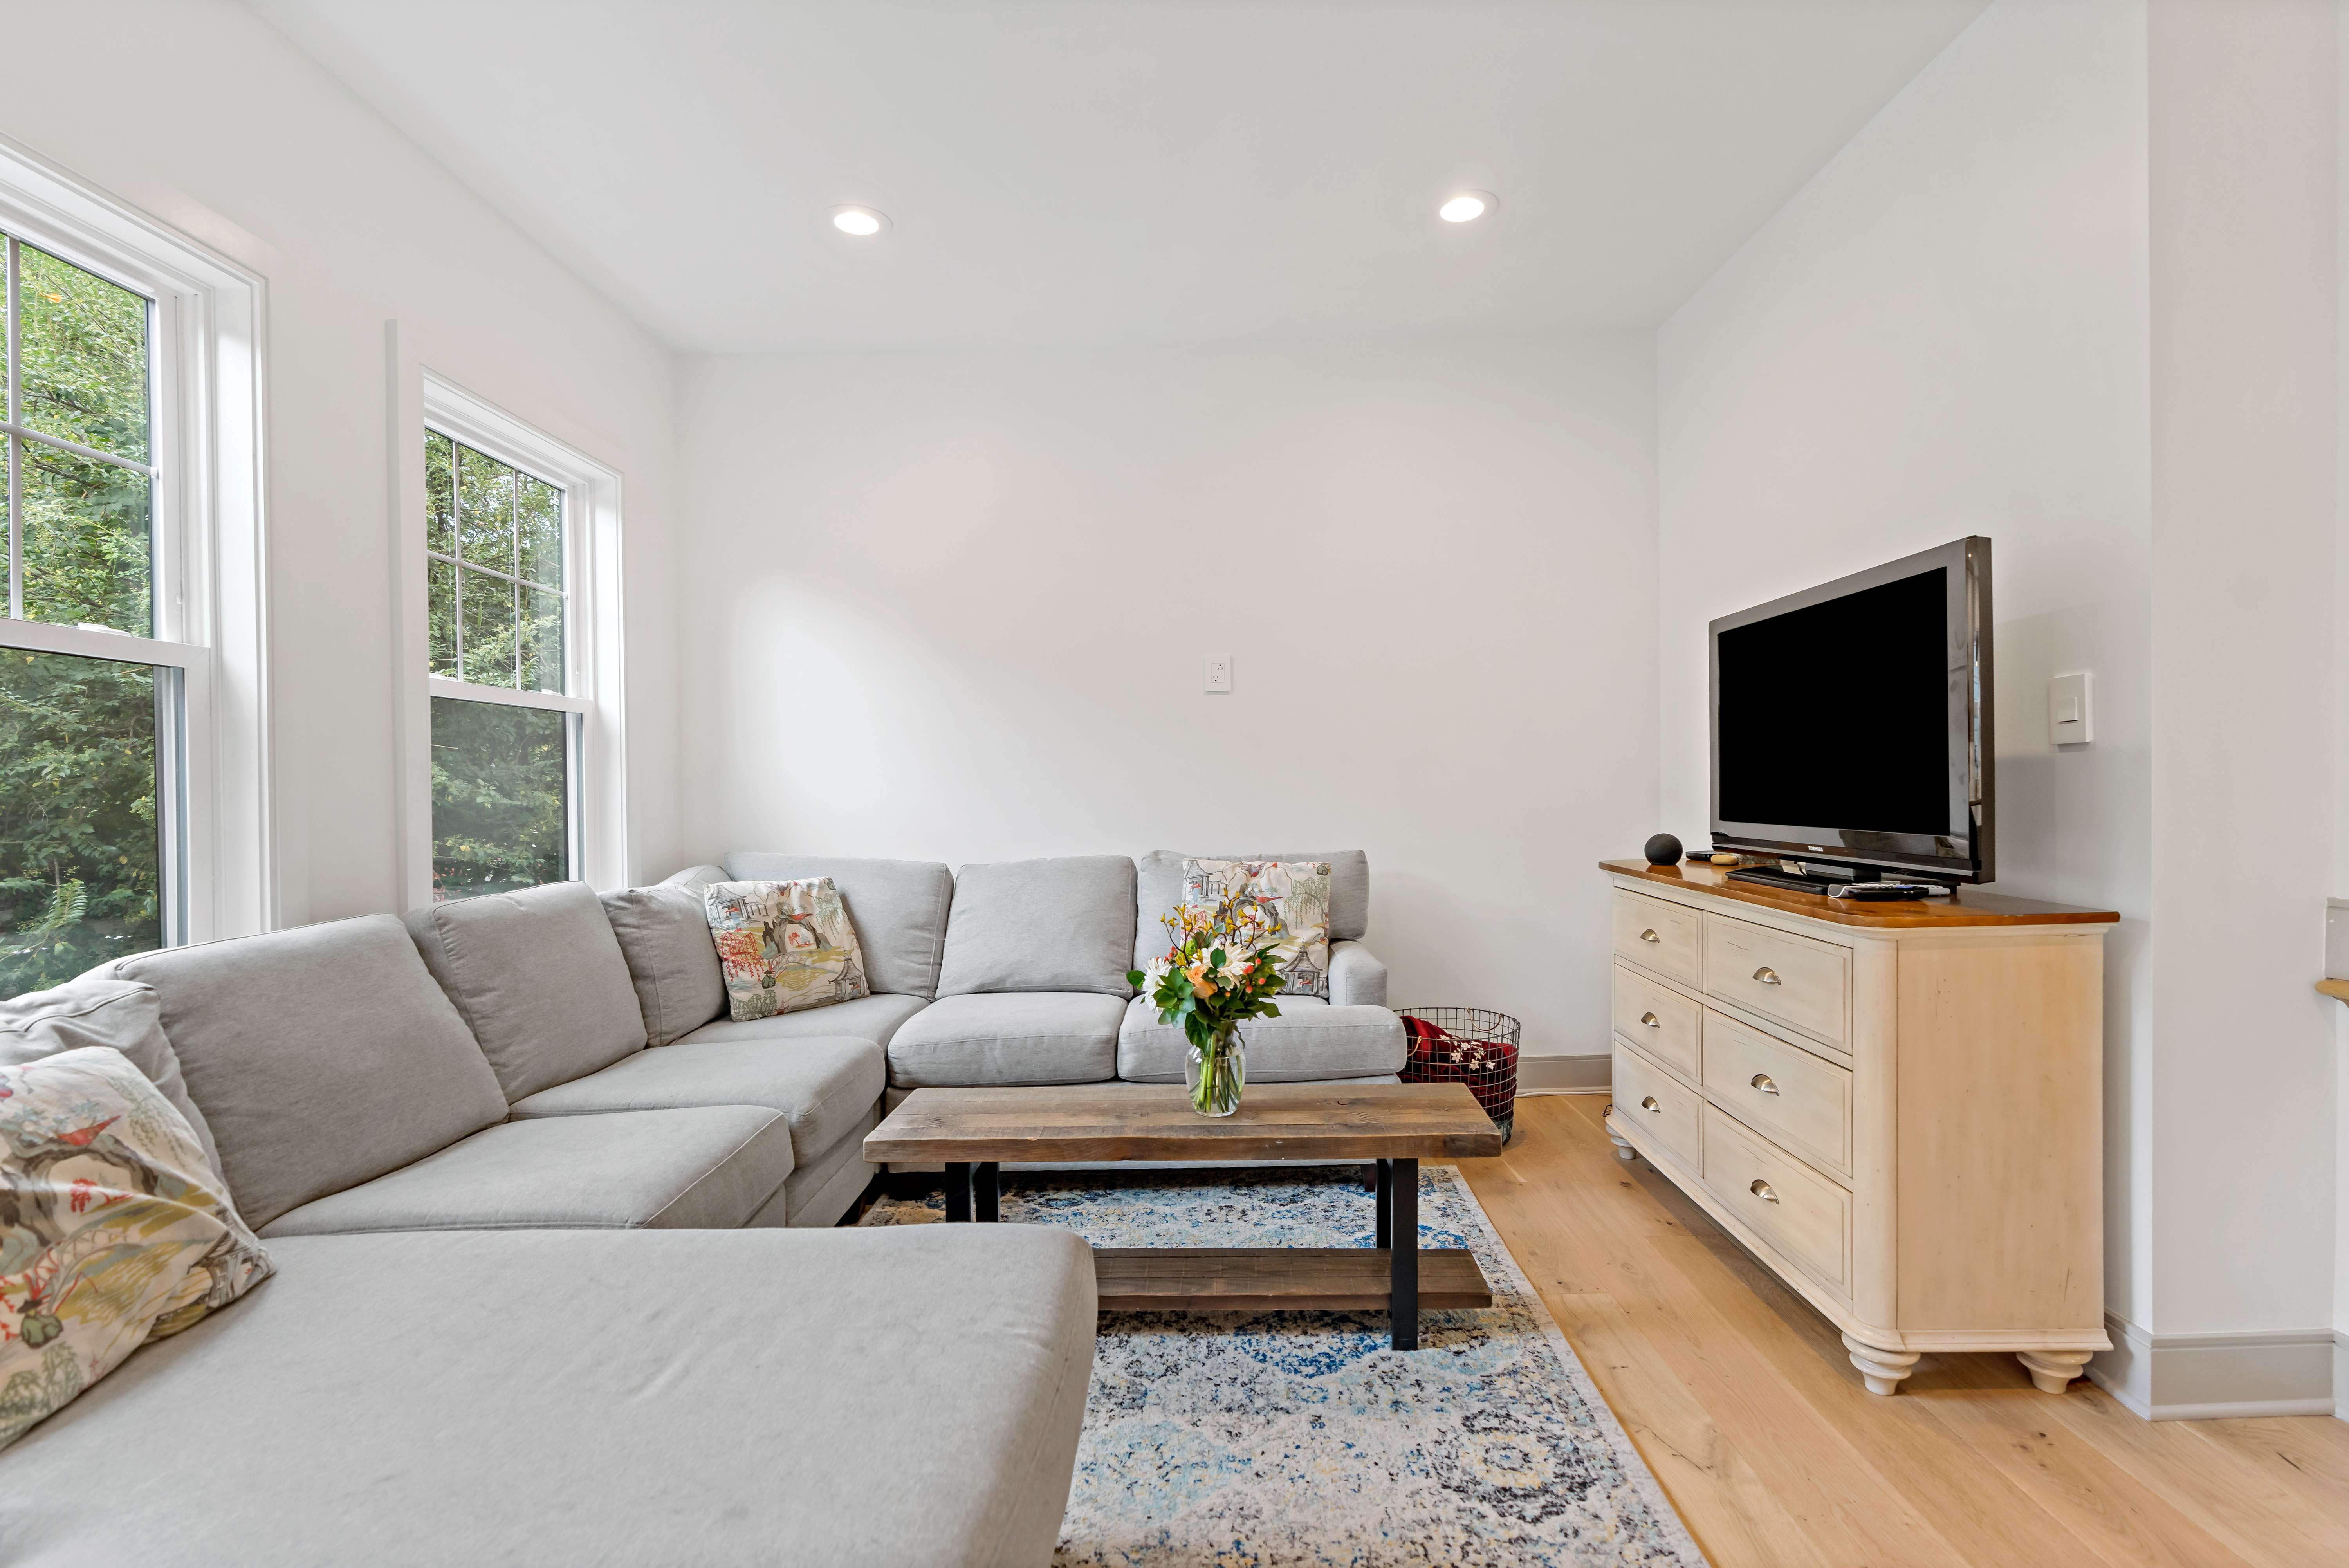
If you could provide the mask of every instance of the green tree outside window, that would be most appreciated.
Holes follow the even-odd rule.
[[[153,635],[150,303],[146,297],[13,237],[3,235],[12,307],[0,339],[0,367],[15,365],[16,390],[0,457],[0,522],[6,523],[7,618]],[[146,665],[0,645],[0,997],[57,984],[96,963],[161,943],[165,892],[158,810],[157,670]]]

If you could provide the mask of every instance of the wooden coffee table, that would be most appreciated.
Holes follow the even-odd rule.
[[[1377,1164],[1375,1244],[1369,1248],[1095,1248],[1100,1305],[1104,1311],[1389,1310],[1394,1349],[1416,1349],[1418,1310],[1489,1306],[1491,1291],[1470,1251],[1391,1244],[1418,1238],[1418,1162],[1497,1156],[1502,1136],[1463,1085],[1253,1085],[1234,1116],[1210,1119],[1194,1112],[1184,1086],[1119,1085],[1052,1087],[916,1089],[863,1143],[867,1162],[944,1163],[948,1221],[994,1221],[999,1213],[998,1169],[1002,1162],[1100,1164],[1158,1160],[1373,1162]]]

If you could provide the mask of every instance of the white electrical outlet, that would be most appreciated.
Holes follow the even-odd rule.
[[[1231,655],[1207,656],[1204,661],[1204,691],[1210,693],[1229,693],[1233,689]]]

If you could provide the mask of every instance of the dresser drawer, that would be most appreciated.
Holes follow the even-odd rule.
[[[1705,914],[1704,990],[1711,995],[1840,1045],[1847,1041],[1849,981],[1848,950],[1732,918]]]
[[[1707,1096],[1742,1120],[1808,1161],[1848,1177],[1851,1168],[1851,1072],[1713,1011],[1705,1011],[1702,1056],[1702,1082]]]
[[[1619,890],[1615,895],[1613,915],[1613,948],[1618,956],[1695,987],[1702,981],[1702,915],[1700,911],[1652,898]]]
[[[1702,1009],[1698,1003],[1619,964],[1613,967],[1613,1026],[1616,1033],[1693,1084],[1698,1078]]]
[[[1701,1163],[1701,1097],[1619,1039],[1613,1052],[1611,1094],[1616,1119],[1654,1138],[1694,1172]]]
[[[1709,1103],[1702,1107],[1703,1185],[1740,1218],[1796,1263],[1841,1294],[1847,1293],[1850,1198],[1841,1188]]]

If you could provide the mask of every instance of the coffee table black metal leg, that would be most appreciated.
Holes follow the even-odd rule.
[[[998,1162],[979,1162],[973,1167],[975,1219],[980,1222],[997,1222],[999,1218],[999,1166]]]
[[[1392,1160],[1390,1179],[1392,1189],[1392,1277],[1390,1299],[1392,1348],[1398,1351],[1416,1350],[1418,1344],[1418,1295],[1419,1233],[1418,1212],[1419,1161],[1413,1158]]]
[[[947,1162],[945,1167],[945,1188],[946,1219],[948,1222],[968,1222],[971,1219],[971,1166],[964,1162]]]
[[[1392,1244],[1392,1172],[1391,1162],[1385,1159],[1375,1161],[1376,1239],[1374,1244],[1377,1249],[1384,1250]]]

